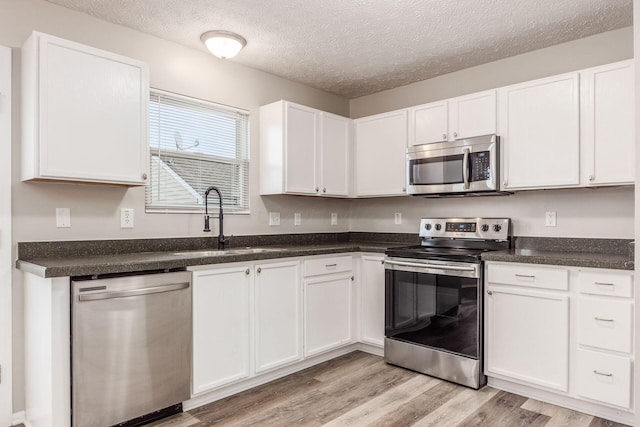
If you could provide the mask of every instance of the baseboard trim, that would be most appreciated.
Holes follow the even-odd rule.
[[[633,412],[621,410],[567,396],[561,395],[510,381],[492,377],[488,377],[488,381],[487,385],[494,388],[523,396],[594,416],[612,421],[629,425],[634,425],[634,416]]]
[[[26,420],[26,415],[25,410],[14,413],[13,412],[12,422],[12,426],[17,426],[15,425],[23,424],[27,427],[29,427],[29,425],[27,421]]]
[[[366,345],[366,348],[359,343],[355,343],[344,347],[330,351],[278,369],[265,373],[253,378],[248,379],[232,384],[223,387],[191,398],[190,400],[183,402],[183,409],[187,411],[224,398],[269,382],[308,368],[315,365],[358,350],[374,354],[374,347]]]

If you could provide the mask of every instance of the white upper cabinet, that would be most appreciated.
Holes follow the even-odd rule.
[[[367,117],[355,120],[355,170],[356,196],[368,197],[406,195],[406,156],[407,134],[407,110],[399,110]]]
[[[496,90],[490,90],[414,107],[408,109],[409,113],[409,145],[418,145],[438,142],[442,142],[496,133]]]
[[[285,101],[279,101],[260,107],[260,191],[261,195],[272,194],[290,194],[336,196],[347,196],[349,192],[348,179],[348,163],[350,119],[323,112],[319,110]]]
[[[634,85],[633,62],[631,60],[588,69],[583,72],[583,141],[585,166],[582,179],[585,185],[612,185],[633,183],[635,178],[634,105]]]
[[[503,152],[503,189],[528,189],[578,186],[580,182],[580,116],[579,73],[572,73],[515,85],[499,89],[498,96],[501,145]]]
[[[22,49],[23,119],[22,150],[22,180],[59,180],[134,185],[145,185],[148,173],[148,67],[142,62],[34,31]]]
[[[322,112],[320,115],[321,143],[319,147],[319,168],[320,174],[319,185],[321,186],[320,191],[321,195],[340,196],[349,196],[349,156],[351,120],[347,118],[328,113]]]
[[[448,140],[449,125],[448,118],[448,104],[446,100],[409,108],[409,145],[416,145],[439,142],[443,142]]]

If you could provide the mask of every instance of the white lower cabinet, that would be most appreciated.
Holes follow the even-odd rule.
[[[568,384],[569,315],[569,297],[565,295],[526,289],[500,288],[491,283],[487,286],[486,305],[487,331],[486,335],[487,363],[487,373],[503,375],[555,390],[566,391]]]
[[[632,419],[633,323],[634,316],[633,297],[633,271],[491,262],[486,262],[485,323],[485,370],[490,385],[576,409],[602,417],[627,423]]]
[[[578,348],[577,352],[576,385],[578,395],[590,399],[630,409],[631,385],[631,358]]]
[[[302,356],[301,333],[301,300],[300,261],[294,260],[285,262],[228,264],[193,268],[193,362],[192,391],[194,395],[240,381],[261,372],[300,360]]]
[[[303,282],[304,294],[304,353],[305,357],[331,350],[352,342],[352,306],[353,284],[352,256],[341,256],[308,260],[304,262],[305,277]]]
[[[365,255],[361,257],[360,268],[359,286],[360,292],[360,341],[364,343],[381,347],[384,345],[385,321],[385,274],[383,261],[385,256],[379,255]]]
[[[195,394],[233,382],[250,376],[250,301],[251,267],[246,264],[232,267],[193,272],[193,373],[192,392]]]
[[[299,261],[282,262],[256,265],[256,269],[254,290],[255,294],[255,369],[257,373],[295,362],[302,358],[301,333],[301,309]]]

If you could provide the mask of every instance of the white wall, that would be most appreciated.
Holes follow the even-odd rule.
[[[249,110],[251,115],[251,215],[226,216],[225,230],[230,234],[300,233],[342,231],[393,231],[416,232],[417,218],[430,215],[463,216],[510,216],[514,218],[516,234],[609,237],[632,237],[633,222],[633,190],[615,189],[533,192],[508,197],[455,200],[432,200],[405,198],[345,201],[292,196],[274,196],[262,197],[258,196],[258,106],[280,99],[285,99],[342,115],[361,116],[570,70],[632,57],[632,31],[623,29],[462,71],[413,85],[351,101],[227,61],[218,60],[205,52],[184,47],[39,0],[0,0],[0,44],[18,49],[33,29],[139,59],[149,64],[151,83],[153,87],[213,101]],[[14,241],[83,240],[87,239],[202,236],[202,216],[193,214],[144,214],[144,189],[74,184],[21,183],[18,178],[20,130],[20,58],[19,49],[14,51],[13,181],[12,185]],[[15,274],[13,299],[14,412],[24,408],[23,389],[22,291],[20,274]],[[71,207],[71,229],[55,229],[55,207]],[[119,212],[122,207],[134,208],[136,228],[119,229]],[[558,228],[550,229],[542,226],[542,212],[547,209],[558,210]],[[281,211],[282,227],[268,227],[267,211]],[[402,226],[393,226],[393,212],[402,212],[406,221]],[[293,212],[302,212],[303,225],[293,227]],[[330,212],[338,212],[339,226],[330,226]]]
[[[289,232],[300,233],[348,230],[348,202],[300,197],[272,196],[261,198],[254,189],[258,189],[258,106],[281,99],[285,99],[342,115],[348,115],[348,101],[337,96],[227,61],[219,60],[206,52],[188,48],[120,26],[108,23],[41,0],[0,0],[0,45],[20,48],[33,29],[145,61],[150,65],[150,80],[153,87],[244,109],[250,111],[250,150],[251,156],[250,185],[253,190],[250,196],[251,215],[225,215],[225,231],[229,234],[264,234]],[[14,67],[13,170],[13,213],[14,241],[33,241],[205,236],[202,215],[190,214],[144,214],[144,189],[77,184],[23,183],[19,181],[20,105],[20,50],[15,48]],[[14,413],[24,408],[23,389],[22,291],[20,274],[16,271],[14,278],[13,312],[14,395]],[[72,228],[55,229],[55,207],[70,207]],[[119,212],[122,207],[135,208],[135,229],[119,229]],[[281,227],[268,227],[267,211],[281,212]],[[293,212],[302,213],[302,226],[293,226]],[[337,226],[330,226],[330,212],[338,212],[339,222]]]
[[[394,231],[413,232],[417,229],[420,217],[433,216],[510,216],[514,224],[514,234],[522,236],[590,237],[603,238],[633,238],[634,194],[631,188],[602,188],[597,190],[587,189],[536,191],[521,192],[505,197],[450,199],[413,199],[408,197],[359,201],[352,204],[350,229],[354,231]],[[629,27],[496,61],[405,86],[350,100],[350,116],[356,118],[503,86],[626,59],[633,58],[633,28]],[[557,227],[544,227],[544,214],[545,210],[556,210],[558,216]],[[393,225],[394,212],[402,212],[404,224],[400,226]]]
[[[634,33],[634,46],[635,82],[636,80],[635,95],[636,151],[636,182],[638,182],[640,175],[640,148],[640,133],[638,129],[640,122],[640,85],[636,83],[640,81],[640,0],[633,0],[633,7]],[[637,311],[640,307],[640,292],[634,291],[635,303],[634,345],[635,365],[633,382],[634,392],[633,394],[634,398],[633,406],[635,409],[635,426],[640,426],[640,369],[638,369],[638,363],[640,352],[640,316]],[[640,243],[640,214],[635,217],[634,231],[635,241]],[[635,208],[636,212],[640,212],[640,186],[636,184],[635,191]],[[635,250],[635,265],[640,266],[640,250]],[[634,277],[636,288],[638,285],[638,276]]]
[[[633,57],[633,30],[631,26],[621,29],[557,45],[458,71],[427,80],[350,100],[350,117],[355,118],[412,106],[466,94],[513,84],[631,58]]]

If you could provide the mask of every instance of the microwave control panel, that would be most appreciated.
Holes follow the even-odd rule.
[[[469,158],[470,156],[471,182],[480,181],[485,181],[491,179],[490,152],[488,151],[482,151],[478,152],[470,153]]]

